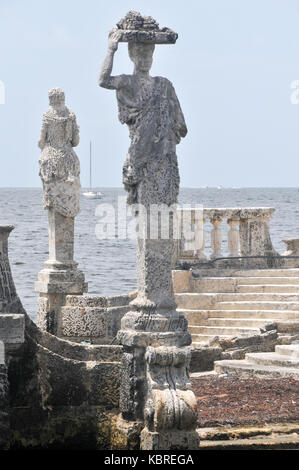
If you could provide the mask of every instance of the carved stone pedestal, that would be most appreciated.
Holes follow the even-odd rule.
[[[173,239],[161,240],[139,239],[137,241],[137,267],[138,295],[131,303],[131,310],[122,318],[122,327],[118,334],[118,340],[124,348],[122,371],[120,407],[124,419],[130,422],[143,422],[144,426],[140,439],[140,445],[142,450],[198,449],[199,442],[195,431],[197,419],[196,399],[191,388],[189,373],[191,335],[187,331],[188,324],[186,318],[176,310],[176,305],[172,296],[171,269],[171,255],[173,247]],[[139,228],[142,222],[138,221]]]
[[[37,322],[39,327],[43,330],[59,336],[61,335],[61,319],[60,308],[64,305],[66,295],[71,294],[81,295],[88,290],[86,285],[83,271],[77,270],[77,263],[73,261],[74,247],[74,217],[65,217],[51,209],[49,212],[49,260],[45,262],[46,268],[40,271],[38,275],[38,280],[35,284],[35,290],[39,293]]]

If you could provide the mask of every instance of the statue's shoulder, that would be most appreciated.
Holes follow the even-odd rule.
[[[133,75],[126,74],[122,74],[118,76],[119,83],[121,88],[123,87],[123,88],[132,86],[133,80],[134,82],[135,76]]]
[[[68,114],[69,118],[70,118],[75,121],[76,120],[76,116],[75,114],[71,109],[67,108],[66,107]]]
[[[168,79],[164,77],[156,76],[158,77],[153,77],[155,81],[156,85],[156,89],[159,89],[160,91],[171,95],[176,92],[175,91],[172,82]]]
[[[165,86],[171,87],[173,88],[172,82],[168,79],[166,77],[156,76],[157,77],[153,77],[156,82],[161,84]]]
[[[45,124],[46,123],[52,120],[53,118],[53,112],[51,108],[47,110],[43,113],[42,120]]]

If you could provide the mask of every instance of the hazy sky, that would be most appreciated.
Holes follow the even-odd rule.
[[[66,91],[67,105],[76,113],[81,133],[81,142],[77,150],[81,163],[81,185],[88,185],[89,139],[93,142],[94,182],[96,186],[121,186],[122,164],[129,146],[128,129],[118,122],[115,92],[99,88],[97,84],[98,71],[106,52],[108,32],[129,9],[155,17],[161,26],[167,26],[178,32],[179,38],[175,46],[156,46],[152,75],[166,76],[173,82],[190,132],[177,148],[182,186],[197,187],[206,184],[210,186],[298,186],[299,160],[299,105],[291,105],[291,82],[299,79],[299,0],[158,0],[0,0],[0,79],[5,85],[5,104],[0,104],[0,187],[13,186],[40,186],[38,171],[39,150],[37,146],[42,114],[48,107],[47,91],[52,87],[61,86]],[[131,73],[132,67],[127,52],[127,45],[121,44],[115,58],[114,73]]]

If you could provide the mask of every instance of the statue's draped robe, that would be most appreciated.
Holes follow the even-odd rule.
[[[155,77],[149,82],[135,75],[122,75],[122,85],[117,91],[117,97],[120,121],[129,125],[131,143],[123,169],[123,183],[129,194],[128,199],[129,204],[165,204],[169,205],[176,203],[179,190],[179,175],[176,152],[176,146],[180,141],[180,131],[186,127],[182,111],[174,89],[170,81],[161,77]]]
[[[42,151],[39,161],[39,165],[40,169],[39,173],[43,183],[43,207],[48,210],[53,209],[57,212],[66,217],[73,217],[77,215],[79,211],[80,191],[80,163],[78,158],[72,147],[78,145],[79,141],[79,129],[76,122],[75,114],[66,107],[63,117],[58,115],[50,109],[43,116],[41,135],[39,143]]]

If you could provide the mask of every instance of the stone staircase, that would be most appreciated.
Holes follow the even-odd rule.
[[[299,333],[299,268],[289,269],[260,269],[235,271],[228,276],[206,276],[201,278],[190,275],[189,292],[180,292],[175,294],[179,310],[185,314],[188,320],[194,346],[201,345],[207,343],[217,335],[220,339],[258,334],[264,329],[266,325],[273,324],[273,329],[277,329],[279,336],[292,337]]]
[[[269,377],[273,378],[290,377],[297,379],[299,379],[299,344],[294,343],[290,345],[277,345],[275,348],[275,352],[265,353],[247,353],[244,360],[228,360],[216,361],[214,364],[214,371],[219,374],[226,373],[230,375],[237,375],[240,377],[246,378],[254,376],[257,377]]]

